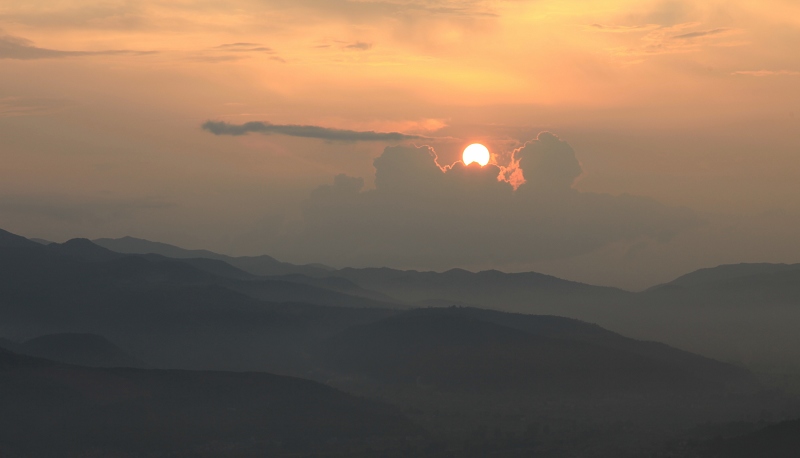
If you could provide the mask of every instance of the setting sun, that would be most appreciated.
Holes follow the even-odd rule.
[[[481,166],[487,165],[490,159],[490,152],[484,145],[476,143],[466,147],[463,153],[462,159],[464,164],[468,165],[476,161]]]

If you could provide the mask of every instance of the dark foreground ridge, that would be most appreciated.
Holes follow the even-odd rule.
[[[4,457],[103,456],[293,456],[317,453],[358,455],[366,450],[401,450],[423,440],[426,433],[388,406],[357,398],[312,381],[261,373],[204,372],[126,369],[94,369],[53,363],[0,350],[0,403],[3,407],[0,417],[0,455]]]

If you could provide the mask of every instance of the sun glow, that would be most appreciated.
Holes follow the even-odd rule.
[[[490,152],[484,145],[476,143],[468,146],[465,149],[462,156],[462,162],[466,165],[476,162],[482,166],[487,165],[490,159]]]

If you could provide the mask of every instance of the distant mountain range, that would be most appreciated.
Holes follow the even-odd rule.
[[[757,339],[750,326],[759,322],[786,342],[797,332],[791,316],[794,268],[721,267],[719,272],[704,272],[640,293],[582,284],[536,273],[470,272],[456,269],[441,273],[385,269],[331,269],[320,266],[294,266],[261,256],[256,267],[228,257],[191,257],[198,253],[138,240],[139,253],[119,253],[82,238],[44,245],[0,230],[0,339],[0,345],[17,353],[0,353],[0,383],[24,394],[11,410],[32,413],[26,427],[10,427],[0,446],[13,450],[14,433],[44,425],[47,405],[75,412],[87,431],[135,428],[152,415],[176,418],[175,428],[163,425],[164,437],[145,427],[141,430],[185,454],[189,443],[200,441],[204,447],[232,447],[231,455],[273,451],[311,454],[314,448],[287,448],[305,417],[315,415],[309,434],[328,444],[342,444],[342,457],[364,444],[370,417],[357,412],[378,410],[376,443],[409,443],[417,424],[438,437],[471,437],[491,425],[503,434],[477,434],[484,441],[503,443],[522,454],[555,446],[552,456],[586,455],[581,446],[609,441],[636,449],[644,443],[622,439],[634,435],[646,441],[699,424],[746,420],[766,412],[795,412],[793,400],[767,389],[747,370],[685,351],[699,348],[704,355]],[[286,398],[299,409],[282,430],[268,411],[275,402],[279,416],[291,415],[276,399],[283,391],[270,385],[316,387],[315,382],[248,374],[254,371],[301,377],[395,406],[387,409],[352,402],[335,390],[316,407],[301,403],[316,396],[290,388]],[[327,425],[331,417],[315,408],[345,409],[337,421],[353,417],[355,442],[349,442]],[[75,434],[77,451],[98,438],[81,435],[58,416],[54,445]],[[242,419],[262,428],[277,428],[278,439],[263,439]],[[114,430],[107,445],[135,443],[138,436],[121,436]],[[469,456],[469,447],[458,452],[432,452],[431,456]],[[100,369],[42,362],[24,354]],[[639,338],[678,344],[682,350],[663,344],[629,338],[611,330]],[[742,298],[772,301],[755,306]],[[147,366],[151,371],[108,367]]]
[[[314,269],[282,263],[286,271],[299,272],[270,278],[295,282],[383,302],[415,307],[458,305],[524,313],[558,315],[592,322],[633,337],[661,341],[712,357],[765,367],[796,364],[800,370],[800,333],[794,332],[795,324],[800,322],[800,264],[735,264],[699,270],[639,293],[579,283],[533,272],[509,274],[497,271],[472,272],[456,269],[440,273],[377,268]],[[140,251],[152,250],[163,255],[175,254],[181,249],[166,245],[141,242]],[[124,251],[124,244],[107,241],[108,246]],[[240,262],[239,267],[254,275],[259,273]]]
[[[232,257],[201,250],[186,250],[170,245],[126,237],[118,239],[97,239],[95,243],[116,252],[131,254],[144,254],[151,253],[180,259],[201,258],[220,260],[254,275],[267,276],[284,281],[294,281],[360,296],[414,306],[436,306],[463,305],[529,313],[563,313],[574,307],[586,312],[584,305],[590,301],[612,307],[626,301],[630,293],[614,288],[587,285],[533,272],[509,274],[494,270],[475,273],[459,269],[453,269],[444,273],[395,270],[388,268],[347,268],[338,270],[318,265],[299,266],[278,261],[268,256],[248,257]]]
[[[586,323],[560,317],[517,315],[485,310],[453,307],[407,311],[375,322],[352,327],[320,344],[321,364],[349,377],[364,376],[388,384],[418,384],[440,391],[521,392],[542,394],[589,393],[600,397],[624,393],[703,393],[707,395],[734,392],[753,392],[759,390],[759,383],[747,371],[658,344],[633,340]]]
[[[397,308],[458,305],[524,313],[558,315],[597,323],[615,331],[638,338],[658,340],[706,355],[747,364],[770,365],[800,359],[800,338],[791,325],[800,319],[800,266],[776,264],[738,264],[700,270],[640,293],[583,284],[533,272],[509,274],[497,271],[472,272],[456,269],[441,273],[396,270],[387,268],[333,269],[318,265],[297,266],[265,256],[235,258],[202,250],[188,250],[161,243],[127,237],[120,239],[102,239],[95,241],[121,253],[104,250],[88,240],[73,240],[64,244],[49,244],[46,248],[68,255],[71,249],[87,260],[128,263],[133,261],[119,259],[120,254],[136,253],[140,260],[148,260],[151,272],[156,265],[173,270],[169,282],[195,288],[213,285],[260,300],[346,307]],[[194,273],[177,282],[178,269],[172,261],[179,261]],[[167,281],[166,272],[161,272],[162,281]]]
[[[95,244],[115,252],[130,254],[159,254],[167,257],[179,259],[192,259],[201,258],[219,260],[255,275],[264,276],[299,274],[314,276],[323,276],[328,272],[335,269],[320,264],[296,265],[279,261],[272,257],[266,255],[246,257],[234,257],[220,254],[205,250],[189,250],[163,243],[130,237],[124,237],[115,239],[105,238],[93,240]]]

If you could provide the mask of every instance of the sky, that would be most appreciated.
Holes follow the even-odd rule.
[[[533,270],[574,280],[638,290],[672,279],[693,269],[737,262],[800,262],[800,51],[800,3],[793,0],[725,1],[234,0],[118,1],[0,0],[0,228],[24,235],[52,240],[132,236],[237,255],[269,254],[294,263],[320,262],[337,267],[387,266],[408,269]],[[484,168],[459,164],[461,150],[478,141],[492,151],[492,162]]]

